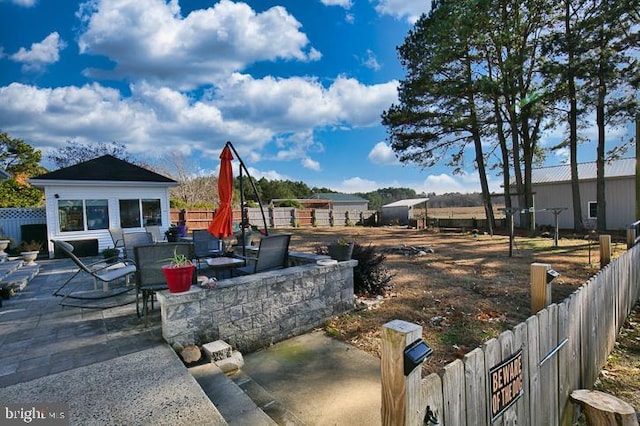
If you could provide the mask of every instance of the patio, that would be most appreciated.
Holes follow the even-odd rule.
[[[152,312],[148,328],[136,314],[135,303],[105,310],[93,310],[59,306],[60,298],[51,295],[77,268],[70,259],[39,260],[40,272],[23,291],[4,301],[0,314],[0,388],[44,376],[110,359],[151,348],[164,343],[161,333],[159,308]]]

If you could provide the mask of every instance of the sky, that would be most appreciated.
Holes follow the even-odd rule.
[[[310,187],[325,187],[345,193],[367,192],[386,187],[410,187],[420,193],[472,192],[481,190],[471,159],[460,176],[442,165],[427,169],[398,162],[386,139],[386,129],[380,123],[380,115],[397,101],[397,87],[404,74],[396,50],[419,15],[429,11],[431,0],[245,0],[89,0],[84,2],[43,0],[0,0],[0,113],[0,130],[42,151],[44,155],[73,141],[84,144],[117,142],[125,144],[129,153],[146,163],[162,163],[173,151],[182,154],[195,175],[217,173],[220,153],[226,141],[231,141],[254,178],[303,181]],[[595,147],[582,146],[579,161],[595,161]],[[565,161],[567,152],[560,151],[547,160],[549,164]],[[500,193],[501,177],[491,176],[489,188]],[[543,146],[563,136],[558,133],[545,135]],[[610,136],[623,136],[631,131],[625,128]],[[586,136],[595,134],[594,124]],[[55,167],[44,160],[44,167]]]

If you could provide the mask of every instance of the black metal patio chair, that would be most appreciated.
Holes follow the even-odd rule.
[[[288,252],[291,234],[280,234],[261,237],[256,257],[246,257],[247,266],[235,269],[235,272],[245,275],[284,268],[288,266]]]
[[[134,248],[134,256],[137,267],[136,276],[136,310],[138,317],[145,317],[145,325],[147,321],[148,305],[149,299],[151,299],[151,309],[153,309],[154,294],[158,291],[164,290],[168,288],[164,275],[161,269],[162,265],[169,263],[169,259],[174,256],[174,251],[185,256],[189,259],[193,259],[193,252],[191,243],[179,242],[168,242],[160,244],[141,245]],[[196,274],[193,274],[193,284],[196,284]]]

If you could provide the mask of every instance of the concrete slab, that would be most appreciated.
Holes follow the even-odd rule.
[[[32,404],[37,402],[69,404],[69,425],[135,424],[140,425],[227,425],[225,421],[172,349],[164,344],[156,347],[110,360],[39,378],[0,389],[0,400],[5,404]]]
[[[381,397],[380,360],[352,346],[328,337],[322,331],[316,331],[278,343],[267,349],[250,354],[244,355],[245,364],[242,371],[277,400],[306,425],[336,425],[381,424]]]

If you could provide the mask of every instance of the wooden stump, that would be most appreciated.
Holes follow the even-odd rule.
[[[584,411],[588,426],[638,426],[638,420],[633,407],[626,402],[612,395],[601,392],[582,389],[573,391],[570,396],[571,401],[580,405]]]

